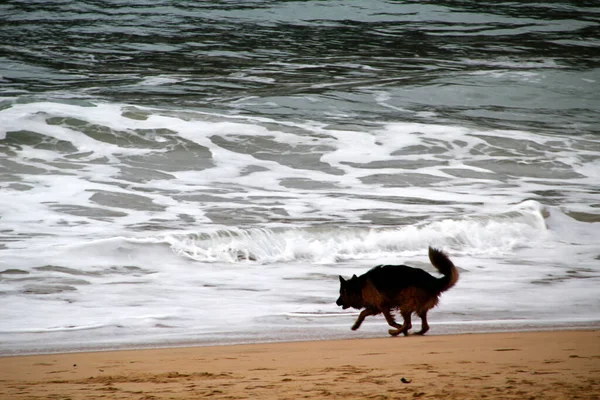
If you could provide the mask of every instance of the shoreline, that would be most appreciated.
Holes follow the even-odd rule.
[[[203,347],[261,344],[362,339],[383,339],[389,337],[385,323],[364,325],[359,331],[350,331],[352,320],[340,329],[331,329],[331,327],[306,327],[306,329],[274,329],[264,332],[247,332],[243,335],[233,332],[214,333],[211,337],[189,339],[162,337],[138,341],[120,342],[110,341],[74,344],[69,331],[58,345],[55,338],[54,343],[50,345],[47,337],[42,341],[39,337],[40,333],[31,334],[37,338],[31,341],[29,345],[16,345],[6,340],[4,344],[0,333],[0,357],[45,355],[50,354],[65,354],[94,352]],[[432,328],[426,336],[527,332],[561,331],[578,330],[600,330],[600,321],[567,321],[559,322],[555,321],[547,322],[518,320],[511,321],[472,323],[430,323]],[[417,321],[412,331],[416,332],[421,325]],[[38,342],[43,342],[45,346],[39,346]]]
[[[349,339],[166,348],[9,356],[0,357],[0,397],[13,399],[56,398],[83,399],[104,397],[118,399],[194,399],[207,397],[218,398],[375,398],[379,399],[430,398],[462,399],[467,398],[550,399],[569,398],[600,399],[600,330],[596,329],[525,331],[498,333],[473,333],[358,339]]]

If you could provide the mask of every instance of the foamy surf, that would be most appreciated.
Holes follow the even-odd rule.
[[[254,262],[266,264],[282,262],[308,262],[320,264],[328,264],[346,261],[398,257],[423,253],[429,245],[445,248],[464,254],[479,255],[497,255],[506,254],[521,247],[528,247],[544,243],[548,235],[543,215],[543,207],[537,202],[530,201],[511,208],[507,213],[493,216],[480,216],[458,220],[449,219],[395,228],[340,227],[323,226],[308,228],[266,228],[232,229],[182,235],[167,235],[163,240],[168,243],[176,254],[202,262],[223,262],[227,263]]]
[[[445,249],[461,270],[460,283],[444,296],[432,319],[438,333],[598,325],[600,141],[598,135],[598,69],[590,55],[598,40],[589,36],[595,10],[585,5],[497,5],[427,4],[396,2],[326,2],[291,13],[296,3],[167,1],[159,7],[112,4],[103,9],[51,2],[32,8],[23,1],[2,5],[8,22],[0,31],[6,42],[0,76],[0,353],[178,344],[197,344],[376,336],[382,331],[375,320],[357,333],[348,331],[350,316],[336,307],[338,275],[360,274],[378,263],[404,263],[433,271],[426,254],[429,245]]]

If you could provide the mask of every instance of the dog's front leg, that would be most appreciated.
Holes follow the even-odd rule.
[[[351,329],[353,330],[357,330],[361,325],[364,320],[367,316],[374,315],[378,314],[378,311],[368,308],[361,312],[359,316],[354,324]]]

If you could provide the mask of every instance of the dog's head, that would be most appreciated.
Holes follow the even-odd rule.
[[[362,307],[362,300],[361,289],[360,285],[359,280],[355,274],[350,280],[346,280],[341,276],[339,276],[340,284],[340,295],[336,302],[336,304],[344,309],[351,308],[349,307],[361,309]]]

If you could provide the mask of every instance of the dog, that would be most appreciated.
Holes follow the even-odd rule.
[[[438,304],[440,294],[454,286],[458,280],[459,276],[458,270],[446,254],[440,250],[429,247],[429,258],[431,263],[443,276],[438,279],[424,270],[403,265],[379,265],[359,277],[355,275],[347,281],[340,275],[340,295],[335,304],[345,309],[350,308],[363,309],[351,330],[357,330],[367,316],[376,315],[383,313],[389,325],[394,328],[388,331],[390,335],[396,336],[402,333],[408,336],[408,331],[412,328],[411,319],[412,313],[416,313],[422,320],[421,330],[416,334],[423,335],[428,331],[427,312]],[[402,325],[398,324],[391,313],[394,309],[399,309],[404,321]]]

